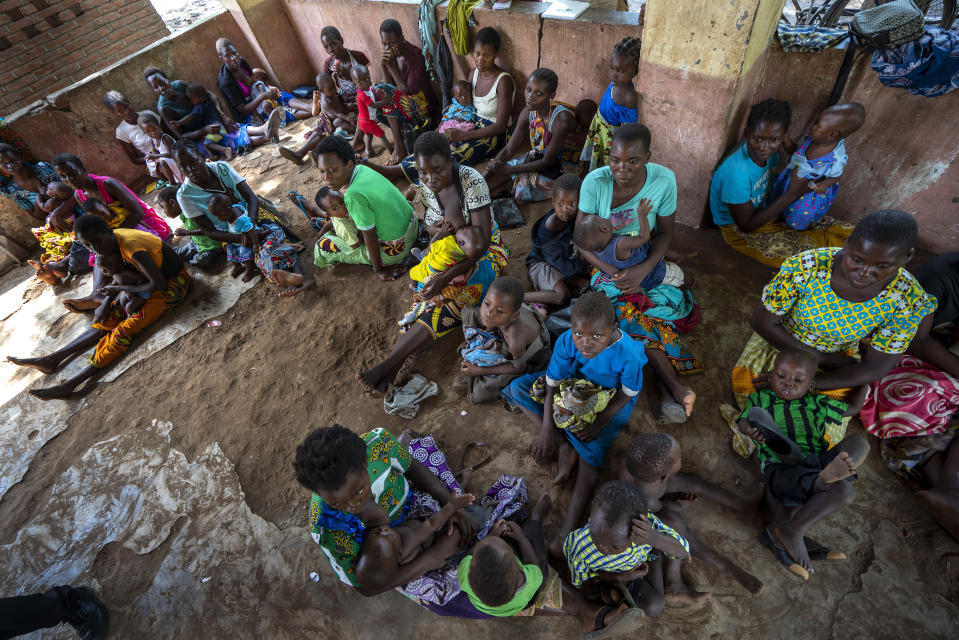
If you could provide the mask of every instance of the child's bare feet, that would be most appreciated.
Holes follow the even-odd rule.
[[[367,140],[365,143],[365,153],[368,158],[372,158],[375,157],[375,152],[373,147],[372,140]]]
[[[27,263],[36,270],[36,277],[47,284],[54,285],[59,284],[61,276],[59,276],[45,264],[35,260],[28,260]]]
[[[808,572],[813,572],[811,560],[802,535],[785,526],[778,528],[772,528],[770,532],[775,542],[782,546],[797,565]]]
[[[687,387],[675,400],[682,405],[687,416],[691,416],[696,398],[695,392],[691,389]]]
[[[244,274],[242,278],[242,282],[248,282],[253,279],[256,275],[256,270],[254,266],[252,261],[244,263]]]
[[[823,482],[828,484],[840,481],[853,475],[857,472],[855,463],[847,452],[843,451],[838,454],[827,466],[820,471],[819,477]]]
[[[530,516],[530,520],[535,521],[542,521],[544,515],[548,512],[552,505],[552,500],[548,493],[544,493],[537,502],[532,511]]]
[[[233,152],[231,148],[229,147],[225,147],[223,153],[225,160],[229,161],[233,159]]]
[[[564,441],[559,447],[558,458],[558,464],[557,473],[552,482],[554,486],[562,483],[570,477],[575,467],[578,457],[571,445]]]

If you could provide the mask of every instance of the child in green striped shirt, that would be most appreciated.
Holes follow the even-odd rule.
[[[848,403],[817,393],[810,393],[819,360],[814,354],[801,351],[783,351],[778,354],[771,371],[757,380],[761,386],[764,378],[768,385],[749,395],[739,422],[741,432],[757,442],[757,452],[766,486],[767,498],[773,512],[773,519],[767,531],[774,544],[785,550],[796,564],[808,573],[812,567],[804,536],[812,525],[851,503],[856,494],[851,482],[870,449],[866,439],[851,434],[831,448],[826,438],[826,427],[858,412],[865,398],[865,387],[856,388],[850,395]]]

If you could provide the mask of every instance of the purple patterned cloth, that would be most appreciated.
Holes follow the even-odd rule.
[[[462,606],[464,599],[458,597],[462,593],[457,579],[455,566],[448,566],[431,571],[399,588],[401,592],[435,613],[438,607],[444,608],[444,614],[460,617],[487,617],[474,609],[465,599],[466,607]],[[496,522],[522,512],[528,500],[528,492],[524,478],[503,474],[479,502],[481,507],[488,507],[484,522],[474,543],[485,537]],[[428,435],[411,441],[408,448],[413,459],[423,464],[454,494],[462,493],[462,489],[447,464],[446,457],[437,447],[434,438]],[[408,517],[425,518],[440,510],[440,505],[433,497],[422,491],[414,490],[412,503]],[[468,608],[472,610],[470,616],[445,610],[447,604],[457,611]]]

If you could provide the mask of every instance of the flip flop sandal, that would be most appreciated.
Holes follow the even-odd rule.
[[[312,222],[313,218],[309,214],[304,204],[303,203],[307,201],[306,198],[294,190],[288,191],[288,196],[292,199],[296,207]]]
[[[763,529],[758,536],[758,541],[765,547],[770,550],[780,563],[787,567],[790,571],[808,581],[809,577],[809,572],[795,562],[795,561],[786,549],[777,543],[767,529]]]
[[[521,409],[513,404],[501,394],[500,394],[499,398],[503,401],[503,408],[507,411],[514,414],[518,414],[523,413]]]
[[[669,400],[661,403],[657,409],[655,420],[657,424],[680,424],[685,423],[688,417],[683,406],[675,401]],[[660,380],[658,383],[663,397],[672,397],[663,383]]]
[[[472,442],[466,445],[460,460],[460,470],[454,473],[454,477],[459,478],[467,469],[471,469],[475,470],[486,464],[492,458],[492,453],[490,445],[484,442]],[[472,448],[481,449],[485,449],[485,453],[478,462],[467,466],[466,461],[470,451]]]
[[[640,608],[630,608],[623,612],[608,625],[602,626],[608,614],[618,607],[603,607],[598,611],[594,623],[594,630],[583,635],[583,640],[590,640],[604,638],[612,638],[621,637],[633,634],[641,625],[646,616]]]
[[[749,424],[760,431],[764,437],[765,443],[773,452],[777,454],[783,464],[797,465],[802,463],[804,456],[798,445],[783,434],[769,412],[759,407],[754,407],[749,410],[747,417]]]
[[[809,555],[812,560],[823,561],[823,560],[834,561],[843,561],[848,559],[847,555],[843,552],[839,550],[833,550],[818,542],[813,539],[804,536],[804,541]]]

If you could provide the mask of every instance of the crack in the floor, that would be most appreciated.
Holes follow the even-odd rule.
[[[851,576],[851,585],[842,595],[838,597],[830,613],[828,626],[829,632],[828,637],[835,638],[834,627],[840,611],[843,610],[847,597],[863,592],[863,576],[872,566],[876,558],[875,545],[872,541],[867,541],[856,548],[849,560],[853,570]]]

